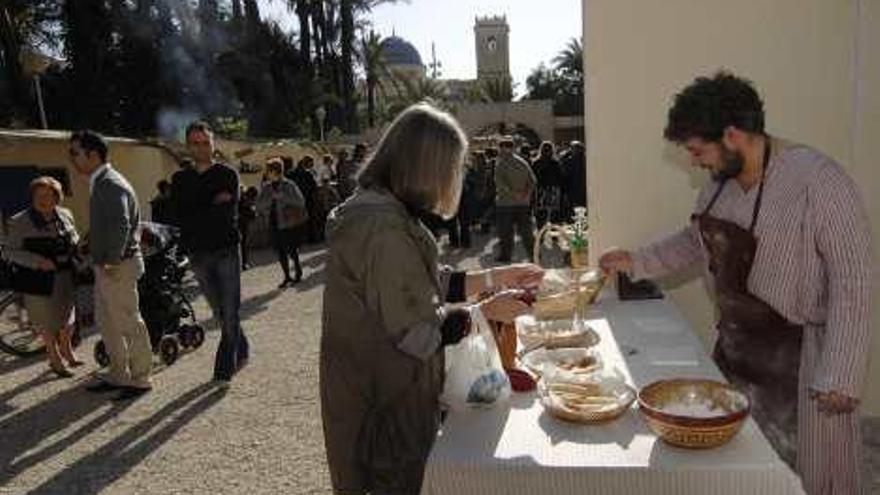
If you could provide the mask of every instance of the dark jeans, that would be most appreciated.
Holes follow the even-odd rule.
[[[277,230],[271,232],[272,242],[283,271],[285,280],[291,279],[289,261],[291,258],[294,262],[295,274],[295,279],[298,280],[302,278],[302,271],[298,251],[300,229],[305,228],[304,226],[298,228]]]
[[[531,207],[527,205],[522,206],[496,206],[496,216],[498,227],[499,242],[500,248],[499,257],[499,261],[506,262],[511,260],[514,240],[514,226],[516,227],[517,233],[520,237],[529,260],[532,260],[534,240],[534,222]]]
[[[242,266],[243,268],[249,265],[249,223],[239,223],[240,237],[240,246],[242,262]]]
[[[454,247],[460,247],[469,248],[471,245],[471,221],[469,209],[462,205],[459,209],[457,215],[447,222],[447,226],[449,230],[449,237],[450,245]]]
[[[222,335],[215,359],[214,378],[229,380],[242,362],[249,358],[249,344],[240,324],[241,293],[240,289],[241,261],[238,246],[234,246],[207,253],[194,253],[191,258],[193,270],[197,280],[213,311],[221,319]]]

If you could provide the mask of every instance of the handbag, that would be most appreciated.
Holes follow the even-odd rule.
[[[12,289],[16,292],[24,294],[43,296],[51,296],[54,288],[55,276],[55,271],[45,271],[32,269],[16,263],[10,263],[12,276]]]
[[[282,224],[291,227],[297,227],[307,222],[309,218],[308,212],[304,207],[296,206],[289,206],[284,208],[281,210]]]

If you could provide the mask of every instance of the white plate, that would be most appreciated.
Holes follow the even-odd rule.
[[[532,371],[540,375],[548,372],[547,367],[551,367],[580,375],[584,375],[602,370],[602,362],[600,356],[595,350],[583,348],[565,348],[549,349],[541,348],[526,354],[522,359],[522,363]],[[590,360],[592,364],[583,369],[586,371],[574,371],[569,367],[584,360]]]

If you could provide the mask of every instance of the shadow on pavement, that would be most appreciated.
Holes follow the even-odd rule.
[[[0,437],[3,445],[0,451],[0,486],[31,467],[56,455],[68,447],[96,430],[127,407],[129,403],[114,404],[108,401],[108,396],[90,393],[80,387],[67,389],[36,405],[6,418],[0,424]],[[34,448],[45,439],[56,434],[102,407],[107,407],[106,411],[71,433],[38,451],[20,459],[18,457]]]
[[[47,358],[42,354],[35,356],[23,357],[0,353],[0,376],[17,371],[21,369],[29,367],[38,363],[46,361]],[[45,364],[48,370],[48,363]]]
[[[146,459],[149,455],[168,441],[182,428],[198,416],[212,407],[224,397],[226,391],[216,388],[212,383],[205,383],[194,388],[166,405],[151,416],[132,427],[94,452],[80,459],[28,493],[35,494],[64,493],[97,494],[122,477],[130,470]],[[157,426],[173,414],[174,421],[169,421],[154,431]]]
[[[281,295],[284,291],[279,289],[275,289],[269,292],[253,296],[242,301],[240,309],[240,317],[241,321],[245,321],[255,315],[266,311],[269,307],[268,303]]]
[[[16,396],[42,384],[50,382],[54,379],[52,374],[47,369],[45,372],[38,375],[29,380],[19,384],[9,390],[0,393],[0,418],[16,410],[13,406],[8,405],[8,402]]]

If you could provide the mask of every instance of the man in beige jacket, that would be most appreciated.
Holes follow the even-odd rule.
[[[514,238],[513,228],[515,227],[523,243],[527,256],[531,260],[534,241],[534,223],[531,205],[532,194],[535,189],[537,181],[530,165],[523,159],[514,153],[514,144],[512,139],[507,138],[499,143],[499,159],[494,171],[496,202],[496,215],[498,227],[500,250],[497,261],[504,263],[511,262]]]

